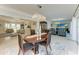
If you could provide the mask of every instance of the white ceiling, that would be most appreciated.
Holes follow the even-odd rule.
[[[71,20],[75,11],[77,7],[77,5],[75,4],[41,4],[43,5],[39,4],[43,7],[41,8],[37,8],[39,7],[35,4],[28,4],[30,5],[26,4],[14,4],[8,5],[10,4],[4,4],[6,5],[2,5],[13,9],[14,9],[18,11],[19,11],[32,15],[36,13],[39,13],[45,16],[47,20],[51,20],[61,18],[63,18],[67,20]]]

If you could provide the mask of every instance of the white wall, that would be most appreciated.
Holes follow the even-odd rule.
[[[78,30],[77,34],[78,38],[77,36],[78,40],[79,43],[79,17],[77,20],[77,32]]]
[[[5,31],[5,29],[4,24],[0,23],[0,33],[4,33]]]
[[[71,22],[71,26],[70,30],[71,38],[72,40],[77,41],[77,21],[76,17],[73,17]]]
[[[51,24],[52,22],[47,20],[47,29],[50,29],[51,28]]]
[[[76,22],[76,27],[77,25],[76,30],[76,38],[79,43],[79,6],[75,15],[75,19],[76,18],[74,21]],[[75,35],[74,32],[73,34]]]

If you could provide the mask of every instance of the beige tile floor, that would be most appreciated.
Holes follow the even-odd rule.
[[[51,42],[52,52],[48,47],[49,55],[67,55],[78,54],[78,51],[79,45],[77,45],[77,43],[75,41],[69,40],[65,37],[55,36],[57,35],[52,35],[51,40]],[[17,55],[18,51],[18,41],[17,37],[7,37],[5,38],[0,38],[0,55]],[[36,55],[45,55],[46,53],[45,47],[40,45],[39,46],[39,54]],[[30,50],[26,52],[26,55],[31,55],[34,53]]]
[[[3,38],[0,38],[0,54],[3,55],[14,55],[18,53],[18,44],[17,37],[7,37]]]

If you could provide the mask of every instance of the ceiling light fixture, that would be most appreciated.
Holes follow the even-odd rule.
[[[52,21],[64,20],[66,19],[64,18],[59,18],[55,19],[52,19]]]

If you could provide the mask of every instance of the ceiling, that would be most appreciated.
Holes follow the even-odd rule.
[[[31,22],[33,21],[26,19],[28,20],[24,19],[17,19],[12,17],[0,15],[0,23],[7,23],[5,22],[10,23],[24,23],[25,21],[25,23],[29,21]]]
[[[37,13],[41,14],[45,16],[47,20],[52,20],[61,18],[60,19],[62,18],[66,20],[71,20],[75,11],[77,7],[77,5],[75,4],[41,4],[39,5],[43,7],[41,8],[39,8],[39,6],[35,4],[9,4],[11,5],[7,4],[5,4],[2,6],[8,7],[14,9],[18,11],[20,11],[24,13],[26,13],[32,15],[36,13]]]

